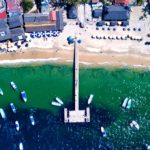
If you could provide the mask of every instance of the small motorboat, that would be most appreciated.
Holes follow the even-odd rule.
[[[56,97],[56,101],[62,105],[64,104],[62,100],[60,98]]]
[[[3,109],[1,107],[0,109],[0,113],[2,118],[5,119],[6,119],[6,115]]]
[[[4,95],[3,91],[0,87],[0,95]]]
[[[52,103],[51,104],[55,106],[61,106],[61,104],[57,102],[52,101]]]
[[[137,122],[133,120],[130,124],[131,127],[135,127],[138,131],[139,129],[140,128],[138,123]]]
[[[145,150],[150,150],[150,145],[146,144],[145,146]]]
[[[12,81],[10,83],[12,87],[16,92],[17,88],[16,84]]]
[[[10,103],[10,106],[13,113],[16,113],[16,108],[14,104],[12,103]]]
[[[130,109],[131,107],[132,100],[130,99],[129,99],[126,106],[127,109]]]
[[[21,92],[21,97],[24,102],[27,102],[27,99],[26,92],[24,91]]]
[[[35,125],[35,121],[33,115],[30,115],[29,117],[32,125],[34,126]]]
[[[18,121],[15,121],[16,130],[19,131],[20,128],[19,123]]]
[[[23,147],[23,143],[21,141],[19,144],[19,150],[23,150],[24,148]]]
[[[102,128],[100,129],[103,137],[106,137],[107,135],[105,130],[104,127],[100,127]]]
[[[91,94],[88,100],[88,104],[90,104],[92,101],[94,96],[95,95]]]
[[[122,107],[125,108],[126,108],[129,98],[127,98],[129,97],[125,98],[122,104]]]

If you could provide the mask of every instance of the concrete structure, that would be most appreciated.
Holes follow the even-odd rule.
[[[86,122],[90,122],[90,108],[88,107],[87,106],[86,110],[80,110],[79,107],[79,62],[78,58],[79,60],[77,45],[77,37],[75,37],[74,48],[74,65],[75,63],[74,70],[74,75],[75,73],[74,80],[74,84],[75,88],[73,89],[75,89],[74,94],[75,106],[75,110],[68,111],[66,107],[64,110],[64,122],[67,123],[67,122],[72,123]]]

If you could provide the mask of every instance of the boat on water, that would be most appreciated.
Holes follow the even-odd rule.
[[[2,118],[5,119],[6,119],[6,115],[3,109],[1,107],[0,109],[0,113]]]
[[[130,124],[131,127],[135,127],[138,131],[140,127],[139,125],[136,121],[133,120]]]
[[[60,98],[56,97],[56,101],[62,105],[64,104],[62,100]]]
[[[10,103],[10,106],[13,113],[16,113],[16,108],[14,104],[12,103]]]
[[[145,150],[150,150],[150,145],[146,144],[145,146]]]
[[[19,144],[19,150],[23,150],[24,149],[23,144],[21,141]]]
[[[88,104],[90,104],[92,101],[94,96],[95,95],[91,94],[88,100]]]
[[[102,128],[100,129],[103,137],[106,137],[107,135],[105,130],[104,127],[100,127]]]
[[[122,104],[122,107],[125,108],[126,108],[129,98],[127,98],[129,97],[125,98]]]
[[[35,121],[33,115],[30,115],[29,118],[32,126],[33,125],[34,126],[35,125]]]
[[[21,92],[21,97],[24,102],[27,102],[27,99],[26,92],[24,91]]]
[[[16,92],[17,88],[16,84],[12,81],[10,83],[12,87]]]
[[[0,87],[0,95],[4,95],[3,91]]]
[[[126,109],[130,109],[131,108],[132,100],[132,99],[127,97],[127,99],[126,97],[122,104],[122,107]]]
[[[128,109],[132,108],[131,107],[132,100],[130,99],[129,99],[127,104],[126,107]]]
[[[61,104],[57,102],[52,101],[52,103],[51,104],[55,106],[61,106]]]
[[[20,127],[19,122],[16,120],[15,122],[16,130],[19,131]]]

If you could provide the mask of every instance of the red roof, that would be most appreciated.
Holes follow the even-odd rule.
[[[0,13],[0,19],[4,19],[8,17],[7,16],[6,11],[4,11]]]
[[[129,4],[129,0],[115,0],[115,5],[128,5]]]
[[[7,6],[7,11],[9,12],[14,11],[18,12],[22,12],[22,7],[20,6],[21,0],[6,0]]]

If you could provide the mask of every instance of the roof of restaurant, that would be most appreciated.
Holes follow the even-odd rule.
[[[23,10],[20,4],[21,4],[21,0],[6,0],[7,6],[7,12],[15,11],[15,12],[19,11],[17,12],[22,12]]]

